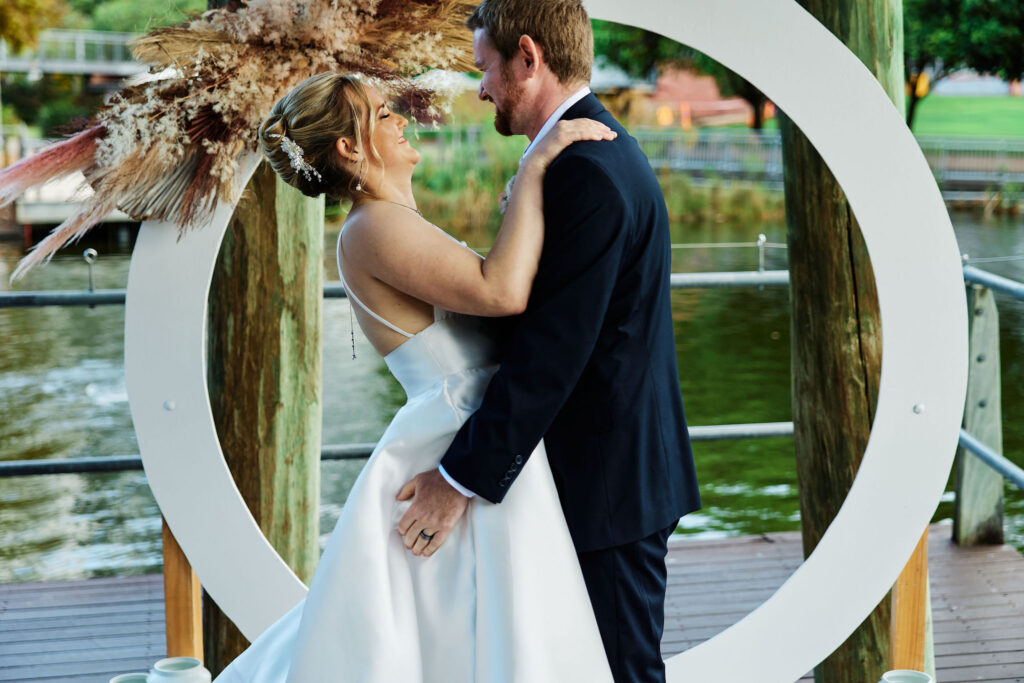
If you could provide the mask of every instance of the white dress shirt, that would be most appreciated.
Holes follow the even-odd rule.
[[[585,86],[565,100],[549,117],[523,153],[523,158],[527,155],[541,138],[551,130],[562,117],[568,109],[581,100],[591,92],[590,88]],[[476,494],[460,484],[451,477],[443,467],[439,465],[439,471],[444,479],[461,494],[472,499]]]
[[[590,88],[586,86],[573,94],[558,107],[546,121],[535,137],[532,140],[524,152],[523,157],[527,155],[544,135],[549,132],[569,109],[591,92]]]

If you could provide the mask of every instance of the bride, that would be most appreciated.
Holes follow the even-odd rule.
[[[501,231],[485,260],[423,218],[417,209],[410,178],[421,156],[402,135],[408,120],[391,111],[380,94],[351,76],[325,73],[310,78],[277,103],[258,131],[264,154],[278,175],[305,194],[352,200],[353,206],[339,236],[336,261],[359,325],[407,393],[407,401],[388,427],[352,489],[320,561],[306,599],[275,623],[216,679],[224,683],[299,682],[420,683],[612,681],[607,659],[542,444],[527,461],[516,484],[499,506],[475,497],[448,537],[429,547],[411,531],[407,540],[396,528],[410,502],[400,488],[418,473],[435,468],[461,425],[478,407],[499,357],[497,324],[485,319],[517,314],[525,309],[543,246],[542,182],[545,169],[564,148],[577,140],[613,140],[615,132],[588,118],[560,122],[523,160],[511,190]]]

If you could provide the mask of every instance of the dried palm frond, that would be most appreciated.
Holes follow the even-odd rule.
[[[103,134],[103,126],[94,126],[68,139],[53,145],[33,156],[22,160],[0,171],[0,207],[5,206],[13,201],[28,188],[84,169],[92,164],[96,151],[98,138]]]
[[[232,201],[233,176],[245,152],[256,149],[256,129],[276,101],[305,78],[327,70],[363,73],[413,105],[413,115],[425,120],[435,119],[445,98],[443,79],[414,79],[430,69],[472,70],[471,35],[464,23],[473,6],[457,0],[251,0],[237,12],[217,8],[175,27],[157,29],[133,42],[134,57],[152,68],[148,80],[124,87],[92,119],[87,130],[0,172],[0,206],[11,201],[29,187],[80,170],[95,192],[80,212],[58,227],[22,260],[11,279],[19,279],[31,266],[48,260],[63,245],[82,236],[116,206],[136,220],[177,221],[181,233],[206,221],[218,200]]]

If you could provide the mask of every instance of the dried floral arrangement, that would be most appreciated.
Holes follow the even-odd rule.
[[[76,214],[50,232],[19,264],[10,280],[20,279],[32,266],[47,260],[64,245],[82,237],[115,207],[137,220],[165,220],[179,223],[180,234],[206,221],[218,200],[234,201],[232,179],[244,154],[257,149],[257,127],[276,101],[304,79],[327,70],[359,74],[406,103],[414,117],[422,120],[437,117],[451,93],[451,81],[427,70],[472,71],[471,36],[464,22],[474,7],[457,0],[251,0],[240,10],[214,9],[180,25],[153,31],[133,42],[133,57],[150,67],[151,79],[120,91],[76,134],[0,172],[0,207],[11,202],[28,188],[81,170],[94,193]]]

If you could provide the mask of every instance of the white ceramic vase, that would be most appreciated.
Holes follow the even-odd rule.
[[[894,670],[885,673],[879,683],[935,683],[933,678],[929,675],[922,672],[910,670]]]
[[[211,683],[212,678],[211,674],[202,664],[200,660],[188,657],[174,657],[160,660],[154,664],[146,679],[146,683]]]

